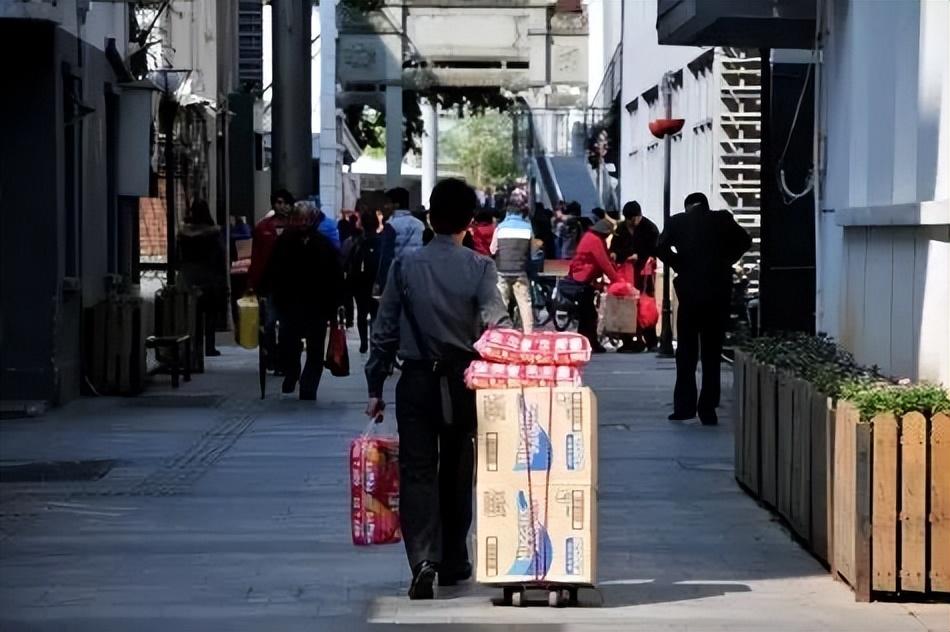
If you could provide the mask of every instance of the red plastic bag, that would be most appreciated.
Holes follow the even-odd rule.
[[[625,298],[630,297],[636,297],[637,292],[632,283],[623,280],[611,283],[608,287],[607,291],[610,296]]]
[[[351,528],[353,544],[361,546],[398,543],[401,539],[399,516],[399,492],[398,441],[396,437],[371,437],[368,431],[352,441],[350,449],[351,505]]]
[[[342,321],[339,320],[331,325],[328,344],[325,361],[325,366],[334,377],[345,377],[349,375],[349,361],[345,327]]]
[[[657,324],[659,319],[659,315],[655,297],[642,293],[639,298],[637,309],[637,324],[639,328],[644,329],[654,328]]]

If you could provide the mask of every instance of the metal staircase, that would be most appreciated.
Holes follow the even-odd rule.
[[[725,205],[732,210],[737,220],[753,237],[753,248],[742,258],[742,265],[748,277],[750,295],[757,295],[760,252],[760,232],[761,178],[760,174],[761,142],[761,60],[755,52],[723,47],[717,51],[718,74],[720,78],[719,155],[719,194]]]

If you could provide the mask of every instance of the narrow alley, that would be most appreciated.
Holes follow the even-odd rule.
[[[651,356],[599,356],[587,369],[586,380],[600,396],[600,590],[581,592],[582,608],[566,609],[494,607],[495,591],[469,583],[440,593],[435,602],[409,602],[403,593],[410,577],[401,545],[356,549],[349,538],[347,445],[366,427],[364,382],[359,371],[344,379],[325,377],[318,403],[280,399],[278,378],[270,378],[268,399],[257,400],[256,353],[222,344],[223,356],[208,360],[210,370],[175,391],[160,377],[138,398],[84,398],[36,419],[4,420],[0,458],[9,472],[0,488],[0,624],[3,631],[222,630],[388,630],[392,624],[408,624],[406,629],[503,630],[854,630],[887,632],[948,629],[948,606],[890,603],[856,604],[850,589],[834,581],[771,516],[740,490],[732,477],[733,441],[727,401],[719,428],[667,422],[674,363]],[[14,463],[61,462],[58,479],[40,483],[27,467],[12,479]],[[395,430],[388,419],[382,431]]]

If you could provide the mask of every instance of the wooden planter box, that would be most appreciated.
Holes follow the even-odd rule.
[[[860,422],[857,410],[848,402],[839,402],[836,414],[834,508],[834,552],[833,571],[852,586],[859,601],[869,601],[873,593],[914,593],[931,598],[950,598],[950,416],[940,413],[929,419],[916,412],[897,418],[890,414],[878,415],[869,422]]]
[[[830,400],[810,384],[772,366],[760,364],[744,354],[737,353],[735,365],[736,429],[735,443],[736,465],[736,478],[749,493],[780,514],[816,557],[830,564],[832,478],[834,423]]]
[[[156,336],[191,335],[191,372],[204,372],[204,331],[203,321],[197,309],[198,299],[198,292],[175,286],[165,286],[155,294],[155,314],[154,327]],[[157,358],[162,364],[172,361],[164,349],[156,353]]]
[[[86,310],[84,357],[86,376],[97,393],[115,395],[135,395],[143,390],[146,371],[144,337],[142,322],[142,302],[140,298],[128,296],[114,296]]]

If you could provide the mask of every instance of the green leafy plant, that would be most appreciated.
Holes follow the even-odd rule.
[[[882,375],[877,367],[865,367],[857,363],[851,354],[842,349],[826,334],[813,336],[798,332],[787,332],[740,341],[740,348],[761,363],[775,366],[811,383],[821,392],[833,398],[849,400],[858,408],[862,420],[868,420],[881,413],[892,413],[898,416],[917,410],[926,416],[939,412],[950,412],[950,393],[940,385],[925,383],[914,384],[904,381],[898,382]]]
[[[879,414],[891,413],[898,417],[916,411],[928,417],[940,412],[950,412],[950,394],[941,386],[927,383],[913,384],[893,384],[877,381],[852,381],[843,385],[840,390],[841,398],[852,402],[858,410],[862,420],[867,421]]]

